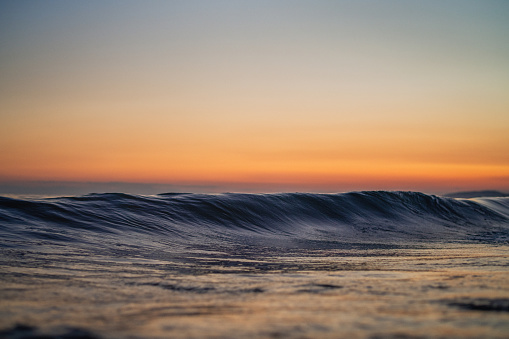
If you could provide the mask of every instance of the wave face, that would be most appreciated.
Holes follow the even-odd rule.
[[[86,196],[38,199],[19,199],[0,197],[0,233],[3,246],[12,246],[28,241],[57,243],[96,244],[107,239],[117,241],[122,238],[135,242],[150,239],[161,244],[178,244],[212,242],[217,241],[243,243],[253,241],[292,241],[296,240],[360,242],[459,241],[507,242],[509,238],[509,198],[458,199],[446,198],[414,192],[395,192],[377,191],[334,194],[314,194],[296,193],[274,194],[225,194],[215,195],[167,193],[155,196],[143,196],[118,193],[92,194]]]

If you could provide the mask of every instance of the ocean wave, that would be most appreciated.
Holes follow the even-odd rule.
[[[395,241],[443,240],[504,242],[509,239],[509,198],[455,199],[414,192],[369,191],[334,194],[290,193],[272,194],[178,194],[172,193],[149,196],[132,195],[120,193],[92,194],[83,196],[39,199],[20,199],[0,197],[0,230],[3,239],[12,240],[34,239],[58,242],[93,242],[97,239],[108,237],[119,238],[128,236],[136,238],[141,235],[153,237],[161,242],[177,242],[215,240],[244,241],[261,238],[270,239],[294,239],[380,242]]]

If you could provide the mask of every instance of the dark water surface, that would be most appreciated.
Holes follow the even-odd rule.
[[[229,194],[218,195],[168,194],[156,196],[137,196],[121,194],[96,194],[79,197],[37,199],[0,198],[0,338],[481,338],[508,338],[509,331],[509,198],[495,198],[464,200],[443,198],[410,192],[359,192],[333,195],[307,194],[277,194],[263,195]]]

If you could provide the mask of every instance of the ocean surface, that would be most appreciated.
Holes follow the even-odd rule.
[[[280,194],[188,194],[172,193],[149,196],[114,193],[52,198],[0,197],[0,338],[405,338],[509,338],[509,198],[448,198],[413,192],[376,191],[335,194],[284,193]]]

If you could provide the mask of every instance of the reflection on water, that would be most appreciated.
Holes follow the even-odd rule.
[[[361,246],[353,244],[319,249],[300,247],[284,249],[258,246],[223,245],[129,254],[126,249],[102,254],[85,250],[54,246],[38,252],[17,248],[3,248],[0,253],[0,320],[1,338],[34,338],[40,336],[66,338],[389,338],[441,337],[446,338],[507,338],[509,334],[509,247],[505,245],[474,245],[470,244],[415,246]]]

